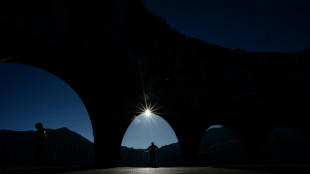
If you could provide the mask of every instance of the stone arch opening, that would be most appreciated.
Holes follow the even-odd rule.
[[[120,155],[120,166],[125,167],[145,167],[149,165],[150,159],[150,154],[148,148],[152,142],[159,148],[156,154],[156,166],[166,167],[170,166],[176,166],[181,164],[181,154],[179,145],[178,140],[175,133],[173,129],[170,125],[165,119],[158,115],[152,114],[148,116],[144,113],[134,117],[134,119],[128,127],[123,137],[121,145],[122,149]]]
[[[246,150],[244,146],[241,142],[239,137],[229,128],[225,126],[221,125],[211,125],[205,132],[201,140],[199,150],[200,162],[206,165],[241,164],[246,163]]]
[[[36,130],[34,126],[37,122],[41,122],[46,129],[47,135],[47,141],[42,153],[42,165],[47,166],[70,166],[74,165],[78,166],[93,167],[94,146],[93,144],[94,140],[92,126],[88,113],[82,101],[76,92],[64,81],[51,73],[39,68],[22,64],[8,63],[0,64],[0,81],[2,81],[0,89],[1,101],[0,99],[2,115],[0,123],[1,133],[0,131],[1,145],[1,160],[0,165],[13,166],[34,166],[34,144],[35,138],[33,135]],[[15,141],[2,141],[8,137]]]
[[[310,138],[297,129],[286,127],[278,127],[273,129],[266,138],[263,145],[263,152],[266,163],[277,164],[309,164],[310,160],[309,158],[310,154],[310,148],[309,150],[310,142]]]

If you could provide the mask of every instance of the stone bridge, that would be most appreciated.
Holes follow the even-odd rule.
[[[178,137],[185,165],[189,165],[197,163],[199,143],[206,129],[213,124],[219,124],[228,127],[238,135],[248,151],[249,160],[256,164],[261,162],[260,152],[263,140],[272,129],[279,126],[284,126],[296,129],[310,136],[310,106],[310,51],[306,50],[295,53],[255,53],[247,52],[241,49],[232,50],[211,44],[192,38],[187,38],[175,30],[171,30],[165,20],[150,13],[139,0],[109,0],[98,2],[88,1],[80,2],[68,0],[36,1],[16,1],[12,0],[0,3],[0,62],[5,63],[11,62],[35,66],[52,73],[65,81],[77,92],[87,108],[92,123],[95,143],[95,167],[110,167],[117,166],[119,161],[119,154],[122,138],[134,115],[139,111],[135,106],[143,102],[144,95],[148,96],[148,102],[157,103],[160,114],[172,127]]]

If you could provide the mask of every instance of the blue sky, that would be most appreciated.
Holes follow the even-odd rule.
[[[188,37],[194,37],[213,44],[233,49],[238,48],[253,52],[296,52],[310,48],[310,19],[310,9],[309,11],[310,1],[302,0],[224,0],[141,0],[150,11],[152,11],[155,15],[163,17],[172,28],[177,30],[181,33]]]
[[[134,119],[128,128],[123,138],[122,145],[124,146],[137,148],[141,149],[145,149],[152,144],[150,143],[153,142],[159,147],[169,144],[173,143],[178,142],[177,138],[173,130],[169,124],[161,117],[157,115],[153,114],[149,117],[147,117],[143,114],[140,114],[139,116]]]
[[[0,123],[0,129],[23,131],[36,130],[34,126],[36,122],[42,122],[45,128],[52,129],[56,129],[66,127],[78,133],[93,142],[93,135],[91,123],[86,109],[80,98],[68,84],[54,75],[41,69],[26,65],[6,63],[0,65],[0,79],[1,83],[0,88],[0,108],[1,112]],[[152,141],[159,147],[172,143],[179,142],[171,126],[160,116],[153,114],[149,117],[145,117],[144,114],[139,114],[132,122],[128,128],[123,138],[122,145],[129,147],[146,149]]]
[[[34,126],[36,122],[42,122],[45,128],[54,129],[65,127],[78,133],[93,142],[93,135],[91,123],[86,109],[80,98],[68,84],[54,75],[46,71],[31,66],[18,64],[5,63],[0,65],[0,108],[1,112],[0,123],[0,129],[24,131],[31,130],[36,130]],[[141,115],[135,118],[128,128],[123,140],[122,144],[129,147],[142,148],[146,148],[153,140],[159,147],[161,146],[177,142],[178,141],[174,132],[168,123],[160,116],[154,115],[147,120]]]
[[[73,91],[71,87],[63,81],[49,72],[30,66],[17,64],[9,64],[0,64],[0,109],[1,113],[0,122],[0,129],[25,131],[30,130],[36,130],[34,126],[36,122],[42,122],[45,128],[55,129],[65,127],[77,132],[91,141],[93,141],[93,136],[91,124],[89,117],[84,105],[77,94]]]

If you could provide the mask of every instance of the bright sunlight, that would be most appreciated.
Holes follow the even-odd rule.
[[[146,117],[150,117],[152,113],[149,109],[146,109],[144,113],[144,114]]]

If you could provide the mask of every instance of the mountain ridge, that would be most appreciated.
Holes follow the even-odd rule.
[[[91,143],[89,140],[77,133],[65,127],[61,128],[55,129],[46,129],[47,139],[47,143]],[[15,141],[23,141],[30,142],[35,141],[35,136],[37,131],[21,131],[7,130],[3,129],[1,130],[0,131],[0,140]]]

